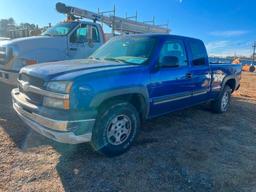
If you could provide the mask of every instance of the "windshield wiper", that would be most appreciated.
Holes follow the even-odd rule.
[[[87,58],[95,60],[102,60],[100,58],[91,56]]]
[[[113,61],[120,63],[121,63],[123,62],[119,59],[113,58],[104,58],[104,60]]]
[[[41,35],[43,36],[53,36],[51,34],[47,33],[43,34]]]
[[[120,63],[123,63],[136,65],[137,64],[133,63],[127,61],[123,59],[111,58],[113,57],[109,58],[104,58],[104,60],[113,61]]]

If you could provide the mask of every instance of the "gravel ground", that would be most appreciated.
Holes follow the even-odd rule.
[[[114,158],[107,158],[94,153],[89,144],[71,145],[56,143],[37,134],[31,130],[16,116],[11,107],[9,88],[0,84],[0,191],[105,191],[113,192],[118,191],[145,191],[149,192],[162,191],[226,191],[256,191],[256,114],[256,74],[244,73],[241,88],[232,98],[232,105],[229,112],[221,115],[211,113],[208,105],[203,105],[188,109],[158,118],[152,120],[143,125],[143,130],[138,140],[129,152]]]

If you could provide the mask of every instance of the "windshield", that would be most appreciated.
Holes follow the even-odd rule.
[[[90,58],[98,59],[103,60],[112,60],[114,61],[127,63],[134,64],[142,64],[146,62],[148,60],[155,45],[155,39],[150,37],[142,37],[136,36],[138,37],[127,37],[125,38],[121,37],[115,38],[111,40],[92,54]]]
[[[42,35],[47,36],[64,36],[68,34],[76,25],[77,27],[77,23],[73,22],[74,23],[61,23],[54,26],[48,29],[43,33],[42,34]]]

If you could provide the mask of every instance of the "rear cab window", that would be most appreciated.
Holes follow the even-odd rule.
[[[188,43],[189,43],[190,48],[192,57],[192,66],[197,66],[208,65],[208,55],[204,44],[201,40],[191,39],[190,39]]]

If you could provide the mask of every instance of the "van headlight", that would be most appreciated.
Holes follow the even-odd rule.
[[[72,85],[72,82],[70,81],[52,81],[48,83],[47,86],[47,90],[54,92],[61,93],[66,93],[64,94],[70,93]]]
[[[59,99],[45,96],[43,101],[43,105],[46,107],[54,108],[63,109],[67,110],[70,109],[70,104],[69,99]]]

